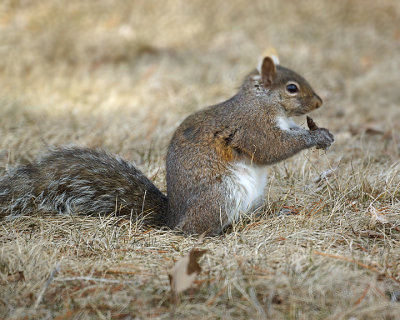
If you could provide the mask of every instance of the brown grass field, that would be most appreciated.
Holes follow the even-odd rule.
[[[326,152],[309,150],[270,168],[268,190],[263,210],[251,218],[244,219],[221,236],[200,241],[166,230],[148,229],[127,218],[35,216],[0,222],[0,319],[382,319],[400,319],[400,2],[396,0],[215,1],[209,0],[195,1],[31,0],[1,0],[0,8],[0,173],[34,159],[49,146],[70,144],[104,148],[136,163],[161,189],[165,191],[165,155],[169,139],[181,120],[194,111],[232,96],[246,74],[254,68],[263,51],[271,47],[277,49],[282,64],[305,76],[324,100],[324,107],[311,115],[320,126],[329,128],[335,136],[335,144]],[[209,250],[200,260],[202,270],[193,286],[175,301],[171,296],[168,273],[175,261],[194,247]],[[305,127],[305,116],[297,121]]]

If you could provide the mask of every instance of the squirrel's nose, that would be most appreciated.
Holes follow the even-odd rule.
[[[315,109],[317,109],[321,106],[323,102],[321,98],[317,95],[315,94],[314,93]]]

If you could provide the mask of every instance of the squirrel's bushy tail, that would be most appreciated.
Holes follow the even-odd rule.
[[[33,163],[13,169],[6,175],[0,178],[0,219],[9,216],[28,215],[35,212],[49,212],[65,214],[83,214],[87,215],[110,214],[114,212],[118,215],[125,215],[143,218],[146,224],[162,226],[166,225],[167,203],[167,197],[158,190],[156,186],[129,162],[100,150],[73,147],[50,150],[45,156]]]

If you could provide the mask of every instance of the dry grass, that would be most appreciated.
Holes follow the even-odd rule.
[[[0,162],[2,171],[36,157],[48,145],[77,144],[102,147],[134,161],[165,190],[164,156],[171,134],[182,119],[195,110],[231,97],[245,74],[255,66],[261,52],[270,45],[278,50],[282,63],[305,75],[324,99],[324,107],[312,115],[318,124],[330,128],[337,141],[327,154],[309,150],[270,169],[270,182],[264,211],[249,220],[245,219],[221,237],[206,239],[200,245],[195,238],[186,238],[169,231],[147,230],[127,220],[110,217],[28,217],[0,223],[0,318],[19,319],[136,319],[158,318],[197,319],[400,319],[400,154],[399,150],[400,90],[400,4],[397,0],[307,1],[110,1],[29,1],[5,0],[0,2],[0,106]],[[175,259],[196,245],[210,250],[201,261],[203,270],[195,287],[182,297],[179,306],[171,303],[167,273]],[[321,182],[314,180],[324,171],[338,168]]]

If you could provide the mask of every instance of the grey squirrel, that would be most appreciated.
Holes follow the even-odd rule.
[[[33,163],[15,168],[0,179],[0,218],[38,212],[55,212],[63,214],[77,213],[94,215],[112,213],[143,218],[145,224],[179,229],[188,234],[218,235],[227,226],[238,219],[241,214],[250,214],[263,203],[267,166],[288,158],[302,150],[313,147],[326,149],[334,142],[333,135],[326,129],[315,126],[309,130],[297,126],[289,117],[302,115],[321,107],[322,101],[305,79],[293,71],[279,65],[270,57],[264,57],[259,69],[251,72],[245,79],[237,94],[228,100],[199,111],[187,117],[176,130],[168,148],[166,164],[167,197],[131,163],[103,151],[76,147],[68,147],[53,149]]]

